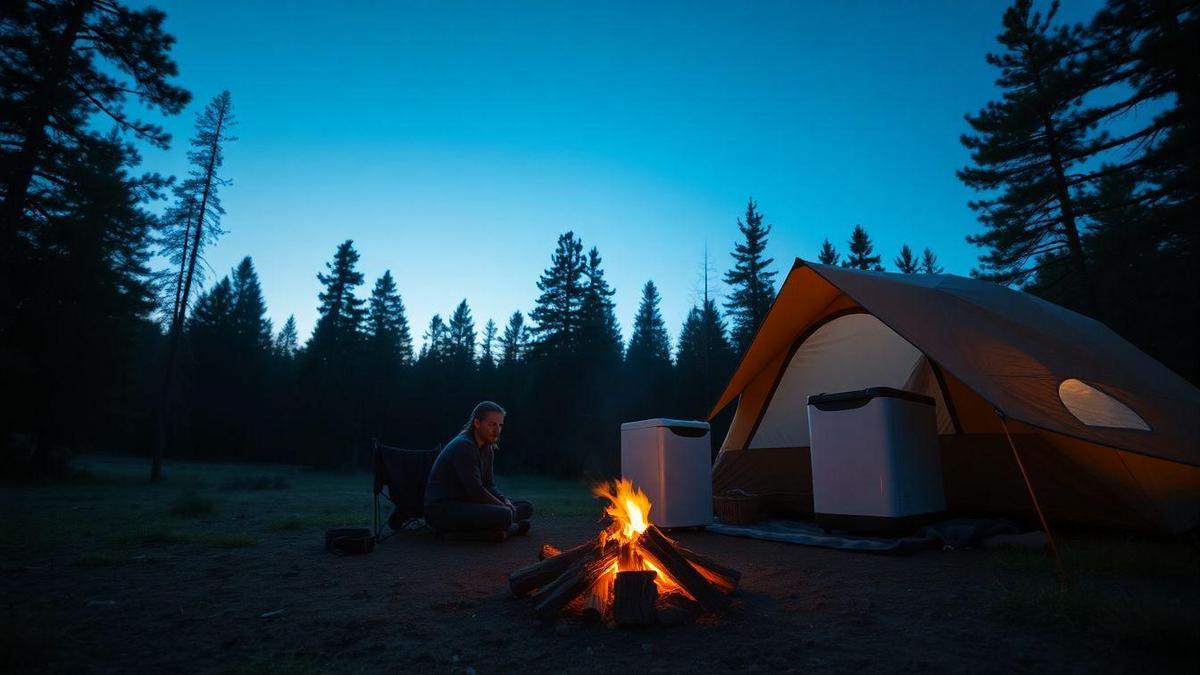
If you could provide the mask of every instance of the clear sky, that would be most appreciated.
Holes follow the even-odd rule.
[[[966,204],[973,196],[953,175],[969,158],[957,139],[968,129],[963,117],[997,96],[995,69],[985,64],[1007,3],[995,0],[786,2],[298,2],[173,0],[164,7],[182,83],[196,98],[186,112],[164,123],[175,136],[171,151],[144,150],[144,169],[182,176],[195,112],[222,89],[230,89],[239,125],[226,152],[225,235],[206,257],[220,275],[248,254],[255,260],[275,328],[294,313],[303,341],[315,324],[319,273],[342,240],[354,239],[366,280],[362,297],[385,268],[395,275],[418,346],[430,318],[468,299],[479,331],[489,317],[502,327],[513,310],[529,312],[558,235],[570,229],[602,253],[626,338],[646,279],[655,280],[672,341],[700,292],[705,246],[709,249],[712,289],[719,295],[747,198],[753,195],[772,230],[768,247],[781,281],[795,256],[813,260],[825,236],[841,251],[855,223],[865,226],[890,269],[902,243],[934,249],[949,273],[968,274],[979,252],[963,240],[979,227]],[[1061,16],[1073,21],[1090,19],[1099,1],[1065,0]]]

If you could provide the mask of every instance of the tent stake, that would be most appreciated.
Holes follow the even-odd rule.
[[[1033,505],[1044,531],[1056,564],[1058,581],[1061,587],[1066,585],[1068,581],[1055,541],[1047,520],[1042,511],[1026,470],[1013,440],[1006,425],[1006,415],[1001,411],[997,409],[995,411],[1001,421],[1002,427],[1020,471]]]

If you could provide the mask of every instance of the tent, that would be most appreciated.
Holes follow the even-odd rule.
[[[935,399],[946,501],[949,511],[980,516],[1029,517],[1034,510],[1008,437],[1012,438],[1042,509],[1050,521],[1173,533],[1188,531],[1200,524],[1200,390],[1096,321],[1033,296],[992,283],[960,276],[863,272],[796,260],[764,321],[712,411],[710,419],[737,398],[737,409],[713,470],[714,495],[737,489],[762,496],[770,510],[800,516],[812,514],[812,484],[806,404],[808,395],[886,386],[923,393]]]

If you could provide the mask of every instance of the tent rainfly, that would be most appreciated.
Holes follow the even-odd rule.
[[[1033,296],[989,282],[957,276],[861,272],[796,260],[769,312],[710,415],[710,419],[737,398],[737,409],[713,470],[714,495],[737,489],[763,496],[769,510],[803,516],[813,513],[807,402],[808,395],[886,386],[918,392],[935,398],[946,502],[952,513],[1030,517],[1034,510],[1005,432],[1007,426],[1045,515],[1052,521],[1171,533],[1185,532],[1200,524],[1200,390],[1096,321]]]

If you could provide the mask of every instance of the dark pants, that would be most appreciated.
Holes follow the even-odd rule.
[[[506,530],[514,523],[513,512],[505,506],[449,500],[444,500],[425,506],[425,521],[437,532],[501,531]],[[511,499],[517,511],[515,521],[528,521],[533,512],[533,504],[525,500]]]

